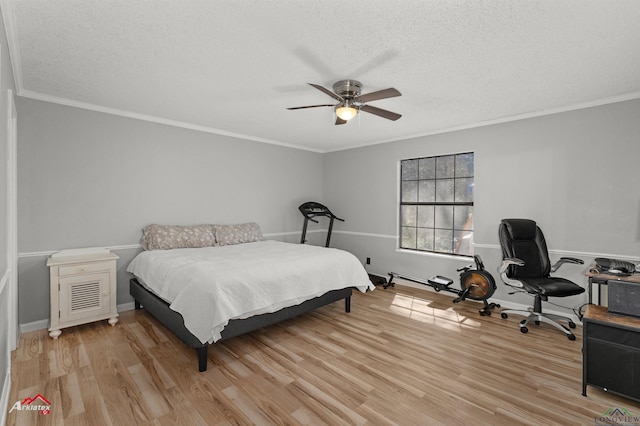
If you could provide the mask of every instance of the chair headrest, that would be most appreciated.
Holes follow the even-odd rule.
[[[528,219],[504,219],[500,222],[505,225],[511,238],[514,240],[530,240],[535,239],[537,226],[535,221]]]

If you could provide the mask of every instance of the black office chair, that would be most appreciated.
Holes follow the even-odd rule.
[[[507,318],[509,313],[528,316],[520,324],[520,330],[523,334],[528,332],[527,324],[534,321],[537,326],[542,322],[548,323],[565,333],[570,340],[575,340],[575,335],[568,329],[556,321],[567,321],[570,328],[575,328],[576,324],[568,317],[551,314],[542,313],[542,301],[547,301],[549,297],[564,297],[576,295],[583,293],[585,289],[571,281],[563,278],[551,277],[550,273],[556,271],[563,263],[584,264],[581,259],[563,257],[551,267],[544,235],[534,220],[524,219],[502,219],[499,229],[499,237],[503,255],[503,261],[499,269],[502,280],[507,285],[517,289],[513,294],[521,291],[534,295],[534,306],[525,311],[521,310],[501,310],[501,318]]]

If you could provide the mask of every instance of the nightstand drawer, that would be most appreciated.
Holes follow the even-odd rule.
[[[108,271],[110,267],[110,262],[96,262],[94,263],[87,263],[74,265],[64,266],[60,266],[58,270],[58,276],[65,276],[82,274],[98,272]]]

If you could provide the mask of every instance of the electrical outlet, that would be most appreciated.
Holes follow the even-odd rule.
[[[371,264],[371,258],[369,257],[366,258],[366,263],[367,265]]]

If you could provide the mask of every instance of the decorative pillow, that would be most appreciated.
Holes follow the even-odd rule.
[[[230,245],[251,242],[259,241],[263,240],[262,234],[258,224],[254,223],[244,223],[246,224],[226,225],[214,225],[216,240],[218,245]]]
[[[177,226],[171,225],[163,225],[151,224],[143,228],[143,234],[141,243],[144,250],[165,250],[179,248],[192,248],[209,247],[215,245],[215,235],[212,225]]]

